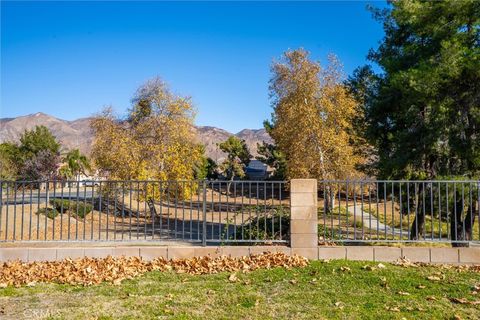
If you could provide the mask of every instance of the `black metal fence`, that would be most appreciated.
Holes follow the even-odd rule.
[[[288,187],[286,182],[275,181],[73,181],[0,181],[0,241],[178,241],[206,243],[267,243],[284,242],[288,241],[289,221],[289,210]]]
[[[290,200],[289,183],[284,181],[202,181],[0,181],[0,242],[15,241],[173,241],[195,242],[205,245],[209,243],[285,243],[289,241],[290,218]],[[480,242],[480,181],[363,181],[334,180],[318,182],[318,226],[319,242],[351,243],[402,242],[450,242],[456,246]]]
[[[319,181],[319,235],[321,241],[346,242],[451,242],[455,247],[468,243],[480,243],[480,181],[341,181],[333,180],[331,181]]]

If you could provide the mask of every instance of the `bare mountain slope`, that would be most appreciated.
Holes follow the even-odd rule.
[[[24,130],[33,128],[37,125],[43,125],[49,128],[59,141],[61,142],[63,149],[67,150],[75,148],[79,148],[83,153],[90,154],[91,146],[93,139],[93,135],[89,125],[90,118],[83,118],[72,121],[66,121],[40,112],[34,114],[12,118],[0,118],[0,142],[10,141],[16,143]],[[206,146],[206,155],[219,162],[224,158],[224,154],[217,148],[217,143],[224,141],[233,134],[219,128],[208,126],[198,126],[196,128],[198,141]],[[256,155],[256,145],[262,141],[271,142],[271,139],[264,129],[253,130],[249,129],[245,129],[234,135],[245,140],[252,154]]]
[[[62,120],[40,112],[30,115],[22,116],[8,120],[4,119],[0,120],[0,142],[9,141],[16,142],[25,129],[31,129],[38,125],[43,125],[49,128],[60,142],[63,148],[69,150],[69,149],[78,148],[85,153],[89,153],[92,140],[92,133],[88,124],[88,119],[81,119],[74,121],[70,121]],[[74,125],[80,121],[84,121],[85,125]]]

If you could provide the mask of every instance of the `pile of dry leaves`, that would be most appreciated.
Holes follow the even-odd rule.
[[[233,258],[225,256],[214,258],[208,256],[188,259],[178,259],[168,260],[161,258],[150,261],[145,261],[137,257],[123,257],[119,258],[109,257],[101,259],[89,258],[84,258],[76,260],[67,259],[62,261],[22,263],[18,261],[8,262],[0,266],[0,287],[28,285],[32,286],[39,282],[47,282],[62,283],[87,286],[104,282],[110,282],[114,284],[120,284],[122,280],[132,278],[152,270],[169,271],[173,270],[178,273],[184,273],[197,275],[202,274],[212,274],[222,272],[247,272],[262,268],[283,267],[287,268],[294,267],[302,267],[308,265],[308,259],[298,256],[289,256],[282,253],[267,253],[263,254],[247,256],[239,258]]]

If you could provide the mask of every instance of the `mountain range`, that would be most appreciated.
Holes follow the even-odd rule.
[[[41,112],[14,118],[0,118],[0,142],[18,142],[20,136],[26,129],[30,130],[37,125],[43,125],[50,129],[53,134],[61,144],[64,150],[68,150],[76,148],[80,149],[82,153],[89,155],[93,140],[93,134],[89,124],[91,118],[82,118],[71,121],[63,120]],[[221,161],[226,155],[218,149],[217,143],[225,141],[228,137],[233,135],[245,141],[253,155],[257,155],[257,144],[263,141],[271,143],[272,139],[264,129],[244,129],[237,133],[233,134],[223,129],[210,126],[196,126],[196,131],[197,141],[205,145],[206,155],[217,161]]]

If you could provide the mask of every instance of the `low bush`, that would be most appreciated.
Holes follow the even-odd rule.
[[[62,199],[51,199],[50,204],[59,212],[63,211],[82,219],[93,210],[93,206],[90,204],[74,201]]]
[[[42,214],[47,216],[48,218],[53,219],[59,215],[59,211],[58,211],[54,208],[41,208],[35,213],[38,215]]]
[[[93,208],[91,204],[87,204],[79,202],[72,202],[69,210],[71,213],[72,214],[77,216],[77,217],[82,219],[93,210]]]
[[[317,227],[319,239],[322,242],[328,242],[335,243],[338,245],[342,245],[342,242],[338,242],[335,240],[341,240],[345,239],[345,235],[341,233],[343,232],[339,226],[331,226],[320,224]]]
[[[274,207],[265,212],[263,207],[253,207],[252,218],[246,221],[243,225],[240,232],[241,234],[241,238],[245,240],[288,240],[290,235],[290,213],[287,208],[281,207]]]
[[[59,199],[50,199],[50,204],[58,211],[64,211],[68,210],[70,205],[70,201],[69,200]]]
[[[361,220],[354,220],[350,221],[351,226],[357,229],[362,229],[363,227],[363,221]]]

